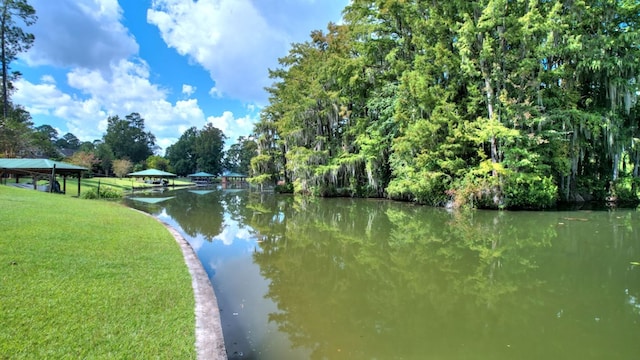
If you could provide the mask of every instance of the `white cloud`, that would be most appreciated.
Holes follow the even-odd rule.
[[[185,96],[190,96],[194,94],[196,90],[196,87],[187,84],[183,84],[182,87],[182,94],[187,95]]]
[[[44,75],[41,77],[41,81],[44,83],[53,84],[57,83],[56,82],[53,76],[49,75]]]
[[[235,142],[239,136],[248,134],[252,132],[254,123],[257,121],[257,118],[253,118],[248,115],[237,119],[231,111],[225,111],[222,115],[217,117],[209,116],[206,121],[222,131],[231,143]]]
[[[33,47],[24,57],[28,65],[51,65],[61,67],[80,67],[108,71],[110,64],[129,57],[137,53],[139,48],[135,39],[121,23],[122,11],[117,0],[32,0],[31,3],[37,11],[38,21],[27,30],[37,37]]]
[[[34,47],[22,56],[25,78],[17,81],[13,101],[24,106],[40,124],[47,123],[74,134],[84,142],[101,138],[106,129],[108,116],[117,115],[122,117],[137,111],[145,120],[146,129],[155,135],[159,146],[165,149],[190,127],[202,128],[208,121],[221,129],[231,142],[251,132],[258,116],[259,106],[267,100],[263,87],[270,85],[267,69],[277,67],[277,58],[285,55],[291,41],[306,41],[311,29],[323,28],[328,20],[327,12],[337,13],[334,8],[342,1],[319,2],[292,0],[267,1],[256,0],[152,0],[146,21],[156,26],[165,44],[207,71],[213,81],[209,83],[186,77],[167,85],[174,78],[163,73],[162,66],[151,70],[149,63],[157,65],[153,58],[142,60],[136,37],[123,25],[123,11],[120,4],[127,4],[126,10],[133,3],[115,0],[31,0],[39,18],[34,26],[26,29],[37,37]],[[242,101],[249,115],[238,117],[225,109],[229,97]],[[150,31],[136,33],[146,50],[153,45]],[[196,86],[208,88],[212,98],[202,99],[202,105],[196,97]],[[127,11],[127,23],[141,22]],[[38,67],[37,73],[39,78],[30,78],[29,69]],[[203,110],[203,106],[211,113],[221,115],[208,116]],[[171,67],[172,76],[182,69]],[[131,8],[142,9],[143,4],[136,3]],[[165,81],[162,86],[154,80]]]
[[[214,98],[222,98],[223,96],[222,92],[216,87],[212,87],[209,92],[209,95]]]
[[[263,88],[269,84],[268,68],[277,66],[277,58],[284,55],[288,46],[287,35],[269,26],[265,18],[260,14],[250,0],[200,0],[196,2],[192,0],[154,0],[147,14],[148,22],[157,26],[165,43],[175,49],[179,54],[187,56],[207,70],[216,84],[217,92],[248,102],[262,102],[267,98]]]
[[[175,129],[185,130],[193,126],[200,128],[206,123],[205,116],[196,99],[181,100],[173,104],[166,100],[167,95],[165,90],[149,81],[147,65],[123,60],[110,67],[111,79],[107,79],[103,73],[97,70],[75,69],[66,74],[68,84],[79,91],[83,96],[72,96],[63,92],[53,83],[47,80],[35,85],[23,79],[16,83],[17,90],[13,101],[23,104],[30,113],[63,118],[70,131],[83,141],[89,141],[100,138],[106,130],[108,116],[116,115],[123,117],[133,112],[138,112],[145,120],[145,128],[156,136],[159,145],[164,149],[177,140],[180,135]],[[42,79],[49,79],[48,75]]]

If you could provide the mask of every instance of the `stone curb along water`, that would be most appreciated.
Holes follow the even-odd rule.
[[[195,303],[195,316],[196,320],[195,333],[196,340],[195,344],[196,348],[197,359],[202,360],[220,360],[227,359],[226,351],[217,301],[213,288],[206,272],[192,247],[180,233],[168,224],[157,218],[149,214],[133,209],[155,219],[165,227],[172,235],[181,248],[184,258],[192,279],[192,286],[194,291]]]

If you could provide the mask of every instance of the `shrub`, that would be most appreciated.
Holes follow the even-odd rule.
[[[536,174],[518,173],[511,173],[505,180],[503,190],[505,202],[505,207],[510,208],[533,209],[540,209],[549,208],[555,206],[557,201],[558,189],[551,176],[544,177]]]
[[[104,186],[100,188],[99,194],[97,188],[93,188],[87,191],[82,194],[82,198],[87,199],[120,199],[124,196],[121,191],[108,186]]]

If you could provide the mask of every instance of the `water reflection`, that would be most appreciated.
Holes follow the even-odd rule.
[[[635,358],[640,351],[637,338],[640,327],[640,264],[638,218],[636,211],[574,212],[487,212],[449,213],[442,210],[378,200],[322,199],[313,200],[242,192],[218,191],[206,194],[176,192],[174,200],[136,206],[163,207],[156,215],[166,217],[185,232],[212,279],[221,306],[226,345],[231,358],[416,359],[525,359],[558,358],[566,359]]]

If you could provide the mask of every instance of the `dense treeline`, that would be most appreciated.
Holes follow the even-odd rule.
[[[271,99],[255,129],[260,153],[252,162],[256,182],[284,181],[293,183],[296,191],[324,195],[379,196],[437,205],[513,208],[545,208],[562,201],[636,199],[640,161],[637,99],[640,63],[638,28],[640,2],[619,0],[584,1],[490,0],[480,1],[354,0],[345,8],[343,25],[329,24],[326,32],[314,31],[307,42],[293,45],[288,55],[280,59],[281,68],[270,71],[275,83],[268,89]]]

